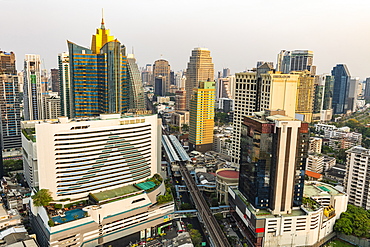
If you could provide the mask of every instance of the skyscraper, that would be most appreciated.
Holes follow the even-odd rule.
[[[59,76],[60,88],[61,110],[61,114],[62,116],[71,117],[70,87],[71,87],[70,83],[70,79],[69,58],[69,54],[64,52],[65,53],[60,53],[58,56]]]
[[[312,122],[313,105],[315,88],[314,83],[314,78],[309,71],[305,70],[306,71],[296,72],[291,72],[291,74],[295,74],[299,75],[297,87],[296,108],[294,113],[299,114],[304,118],[300,119],[307,122]]]
[[[365,91],[364,96],[366,100],[369,100],[370,98],[370,78],[366,78],[365,83]]]
[[[186,95],[186,108],[190,110],[190,99],[192,98],[193,90],[194,88],[198,88],[200,81],[214,81],[214,64],[212,63],[212,59],[210,55],[210,51],[205,48],[196,48],[192,51],[186,72],[186,81],[185,85]]]
[[[51,88],[53,92],[57,92],[60,93],[60,88],[59,73],[59,69],[58,69],[55,68],[50,70],[51,74]]]
[[[356,146],[346,151],[347,155],[346,167],[346,171],[344,181],[344,185],[345,191],[349,196],[349,203],[359,207],[362,207],[367,210],[370,210],[370,194],[368,182],[370,178],[369,176],[370,172],[370,150],[360,146]]]
[[[298,206],[302,204],[302,199],[304,183],[304,175],[308,146],[309,135],[308,130],[308,124],[285,116],[277,115],[272,111],[271,113],[267,112],[256,113],[256,117],[245,117],[242,126],[240,166],[240,171],[239,190],[247,197],[248,201],[252,203],[254,208],[267,208],[271,209],[273,214],[291,213],[293,206]]]
[[[213,142],[214,116],[215,89],[215,82],[211,81],[212,82],[200,82],[198,88],[194,88],[194,92],[190,101],[190,110],[189,133],[189,139],[190,149],[204,152],[212,149]]]
[[[232,214],[241,230],[248,240],[250,246],[258,247],[267,246],[316,246],[323,239],[333,232],[333,227],[340,214],[346,210],[348,200],[347,195],[338,191],[334,187],[324,183],[304,183],[307,152],[308,148],[309,130],[308,124],[272,111],[257,112],[254,117],[245,117],[242,125],[239,187],[229,187],[229,201],[232,208]]]
[[[145,102],[143,86],[141,78],[141,75],[137,65],[136,60],[133,54],[129,54],[127,58],[128,64],[128,75],[129,86],[128,84],[129,90],[129,111],[134,112],[141,111],[146,109]]]
[[[331,73],[334,78],[334,82],[333,97],[332,101],[333,113],[336,114],[341,114],[345,113],[348,109],[348,96],[349,86],[350,74],[348,69],[346,65],[344,64],[338,64],[332,69]]]
[[[297,90],[299,75],[297,74],[283,74],[280,72],[273,72],[268,64],[264,64],[257,69],[257,72],[244,72],[235,74],[236,81],[235,94],[235,100],[233,124],[233,131],[231,139],[231,145],[230,154],[234,165],[238,167],[240,152],[240,144],[241,126],[244,116],[249,116],[256,112],[265,110],[278,109],[285,110],[286,115],[290,117],[295,117]]]
[[[92,38],[92,42],[91,49],[80,46],[68,41],[69,55],[70,83],[70,93],[71,111],[71,117],[87,117],[96,116],[102,113],[118,113],[127,112],[129,105],[129,96],[127,66],[128,68],[125,47],[116,39],[110,35],[110,30],[105,28],[104,21],[102,19],[101,27],[97,29],[96,33]]]
[[[154,78],[156,78],[160,76],[162,77],[162,84],[163,82],[162,89],[162,94],[165,95],[165,93],[169,92],[170,87],[171,83],[171,74],[170,65],[168,61],[164,59],[158,59],[160,60],[156,60],[153,65],[153,74]]]
[[[24,120],[40,120],[44,119],[43,112],[42,94],[41,71],[41,60],[39,55],[26,55],[24,62],[24,93],[23,97],[24,109]]]
[[[0,109],[1,131],[1,150],[7,150],[17,148],[21,148],[21,140],[20,117],[20,109],[19,90],[18,79],[15,62],[15,55],[12,51],[11,53],[0,51]]]
[[[310,71],[314,76],[315,72],[315,68],[313,68],[313,52],[308,50],[296,50],[290,51],[282,50],[278,55],[277,64],[277,68],[276,66],[277,71],[281,71],[283,73],[288,73],[292,71],[302,71],[306,70]]]

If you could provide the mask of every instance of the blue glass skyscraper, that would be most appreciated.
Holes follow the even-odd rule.
[[[332,69],[331,73],[334,78],[334,85],[332,103],[333,110],[334,114],[341,114],[345,113],[348,109],[348,101],[347,103],[349,89],[350,75],[349,71],[346,65],[344,64],[338,64]]]

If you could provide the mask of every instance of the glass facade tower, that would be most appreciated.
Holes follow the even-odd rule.
[[[93,35],[92,44],[92,49],[81,46],[68,41],[69,57],[70,89],[69,93],[70,95],[71,117],[75,118],[96,116],[103,113],[118,113],[127,112],[129,107],[128,61],[126,55],[125,46],[112,36],[109,35],[109,30],[105,28],[103,20],[101,28],[97,29],[96,35]]]

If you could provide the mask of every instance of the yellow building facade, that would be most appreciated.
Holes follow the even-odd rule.
[[[215,91],[215,82],[211,81],[206,81],[208,82],[201,81],[198,88],[194,88],[192,97],[190,101],[190,110],[189,133],[189,137],[190,149],[204,152],[212,149],[213,141],[214,119],[214,113]]]
[[[270,71],[269,73],[261,75],[262,79],[262,87],[260,101],[260,110],[275,110],[280,109],[285,111],[286,116],[294,118],[296,111],[296,102],[297,88],[299,75],[289,74],[282,74],[279,72],[274,73]]]
[[[314,76],[312,76],[310,72],[306,70],[307,71],[297,72],[291,72],[291,74],[295,75],[299,75],[297,87],[296,109],[296,114],[300,114],[305,116],[303,120],[307,122],[311,122],[312,120],[313,109],[314,97]]]
[[[91,49],[94,53],[94,54],[98,54],[100,53],[100,49],[108,42],[116,40],[114,39],[116,38],[112,35],[110,35],[110,31],[109,29],[105,29],[104,20],[105,19],[102,19],[101,28],[99,28],[96,30],[96,34],[92,36]]]

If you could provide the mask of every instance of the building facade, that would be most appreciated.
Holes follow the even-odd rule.
[[[332,69],[331,73],[334,78],[333,93],[332,103],[333,111],[334,114],[342,114],[347,112],[348,108],[348,101],[349,83],[350,77],[351,77],[348,69],[346,65],[344,64],[338,64],[337,66]]]
[[[277,63],[277,67],[276,69],[277,71],[281,71],[283,73],[289,73],[293,71],[302,71],[306,70],[310,71],[310,73],[314,75],[315,73],[313,66],[313,52],[308,50],[296,50],[290,51],[282,50],[278,55]]]
[[[151,237],[155,226],[171,220],[174,206],[172,201],[157,206],[157,196],[165,194],[164,178],[161,174],[160,159],[161,122],[156,115],[136,117],[130,116],[121,117],[120,114],[106,114],[97,119],[90,119],[86,121],[71,121],[66,117],[61,117],[57,120],[44,122],[32,121],[21,122],[24,129],[22,138],[24,150],[24,165],[26,180],[32,188],[49,189],[54,202],[62,205],[62,211],[55,210],[53,205],[46,207],[36,207],[31,203],[31,219],[32,225],[37,231],[38,242],[43,246],[94,246],[105,243],[140,231],[144,238]],[[73,210],[66,210],[70,204],[77,201]],[[68,217],[72,212],[78,216]],[[144,183],[149,179],[156,182]],[[32,171],[32,176],[26,171]]]
[[[236,80],[233,124],[233,134],[231,139],[232,145],[232,162],[236,165],[239,163],[241,126],[244,116],[250,116],[255,112],[266,110],[275,110],[279,109],[285,111],[284,115],[295,117],[297,90],[299,75],[295,74],[281,74],[280,72],[274,73],[268,65],[264,64],[257,69],[257,72],[249,72],[237,73],[235,74]]]
[[[370,190],[368,184],[369,179],[370,179],[368,175],[370,170],[370,150],[360,146],[356,146],[346,151],[347,155],[346,164],[346,172],[344,180],[344,185],[345,191],[349,196],[349,203],[356,206],[361,207],[369,211],[370,207]]]
[[[69,59],[69,54],[65,52],[58,54],[59,79],[60,84],[59,86],[60,90],[61,110],[61,114],[62,116],[71,117],[71,109],[70,86],[71,88],[70,81]]]
[[[186,73],[186,80],[185,84],[186,96],[186,109],[189,110],[190,108],[190,100],[191,100],[194,88],[198,88],[200,81],[214,81],[214,65],[212,61],[212,57],[210,55],[210,51],[205,48],[195,48],[192,52],[187,68]]]
[[[70,91],[71,113],[71,117],[77,118],[86,117],[92,117],[104,113],[119,113],[128,112],[129,105],[128,64],[125,46],[112,36],[111,37],[109,29],[105,29],[104,21],[102,21],[101,26],[92,38],[92,42],[91,49],[83,47],[68,41],[69,57]]]
[[[170,74],[171,70],[170,69],[170,65],[168,61],[164,59],[158,59],[160,60],[156,60],[153,65],[153,74],[154,78],[156,78],[160,76],[162,77],[163,83],[162,87],[163,92],[161,96],[162,96],[166,95],[164,94],[170,91],[171,80],[171,76]]]
[[[20,107],[19,90],[18,79],[15,62],[15,55],[12,51],[11,53],[0,51],[0,104],[1,138],[1,150],[20,149],[21,147],[21,139],[20,118],[21,120],[20,111]]]
[[[199,87],[194,89],[193,95],[190,104],[190,110],[189,133],[189,143],[190,149],[202,152],[212,150],[214,125],[214,112],[215,90],[215,82],[211,81],[205,82],[199,82]]]
[[[23,92],[24,116],[24,120],[40,120],[44,119],[43,112],[42,94],[41,71],[41,60],[39,55],[26,55],[24,62],[24,88]]]
[[[133,54],[129,54],[127,59],[128,63],[128,67],[129,95],[129,110],[130,112],[134,112],[146,110],[144,91],[140,72],[137,65],[136,60]]]
[[[333,232],[335,220],[339,218],[340,213],[346,211],[348,197],[336,190],[331,185],[317,184],[305,184],[304,180],[309,134],[308,124],[289,117],[278,115],[270,115],[262,112],[254,117],[245,117],[242,130],[239,187],[229,188],[229,201],[233,210],[232,214],[243,234],[252,246],[264,247],[271,246],[312,246],[326,240],[326,236]],[[328,191],[323,196],[323,191]]]
[[[61,102],[58,92],[54,92],[50,91],[43,95],[43,105],[44,115],[45,119],[56,119],[61,116],[61,109],[60,104]]]

